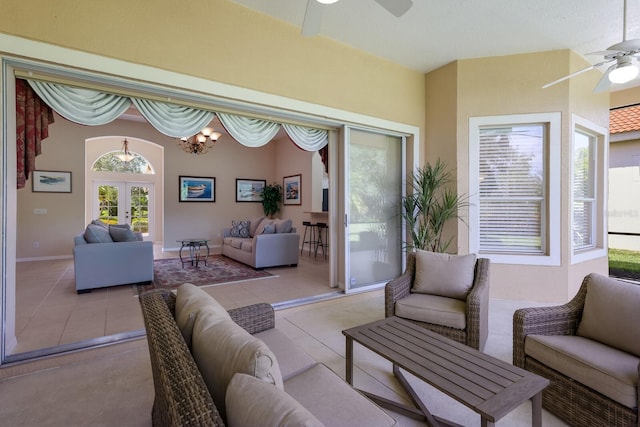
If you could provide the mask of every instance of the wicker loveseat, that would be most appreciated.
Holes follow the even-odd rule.
[[[154,426],[201,426],[254,425],[267,426],[277,425],[394,426],[396,421],[325,366],[315,361],[275,326],[274,310],[270,304],[257,304],[221,312],[214,308],[197,294],[202,291],[192,285],[183,285],[178,291],[189,290],[178,296],[171,292],[154,290],[142,294],[139,298],[146,328],[155,392],[151,418]],[[244,365],[240,362],[245,357],[244,350],[250,347],[249,352],[256,360]],[[221,375],[232,379],[221,388],[215,382],[220,380]],[[249,366],[257,372],[249,373],[236,368]],[[243,334],[249,337],[242,338],[242,345],[233,345]],[[265,369],[269,369],[269,375],[258,375]],[[256,350],[252,346],[258,342],[262,349]],[[211,333],[218,334],[214,340]],[[265,364],[266,359],[274,363]],[[189,324],[192,328],[189,336]]]
[[[618,426],[639,427],[638,408],[640,391],[638,380],[640,373],[640,286],[620,281],[596,274],[590,274],[584,279],[576,296],[566,304],[560,306],[527,308],[516,310],[513,320],[513,364],[549,379],[551,383],[543,393],[543,406],[571,426]]]

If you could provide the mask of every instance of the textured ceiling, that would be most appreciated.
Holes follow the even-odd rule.
[[[413,0],[413,7],[402,17],[396,18],[372,0],[343,0],[331,5],[323,5],[320,35],[416,70],[427,73],[454,60],[571,48],[592,63],[599,62],[602,57],[585,54],[603,50],[623,39],[623,0]],[[232,0],[237,3],[297,26],[302,27],[307,0]],[[640,2],[628,0],[627,39],[640,38]]]

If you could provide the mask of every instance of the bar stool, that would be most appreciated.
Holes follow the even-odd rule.
[[[328,241],[328,225],[325,223],[319,222],[315,225],[317,229],[317,239],[315,251],[315,256],[317,257],[318,248],[321,247],[325,260],[327,256],[325,249],[328,251],[329,244]]]
[[[303,221],[302,223],[305,228],[304,230],[302,246],[301,249],[300,254],[302,254],[304,250],[304,245],[307,244],[309,249],[309,257],[311,254],[312,248],[313,246],[314,252],[317,252],[317,242],[316,231],[317,225],[312,223],[309,221]],[[307,240],[307,232],[309,232],[309,240]]]

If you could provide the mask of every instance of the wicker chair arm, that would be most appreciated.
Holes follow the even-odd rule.
[[[522,308],[515,311],[513,318],[513,363],[515,366],[524,367],[524,344],[526,336],[530,334],[545,335],[575,335],[580,321],[581,320],[586,296],[588,275],[584,280],[580,289],[574,298],[567,303],[559,306]]]
[[[400,276],[387,283],[385,287],[385,317],[389,317],[394,316],[395,302],[409,295],[413,283],[415,272],[415,254],[409,253],[407,260],[407,266],[405,272]]]
[[[467,339],[467,345],[483,351],[488,335],[488,331],[489,327],[488,323],[489,293],[489,274],[490,260],[485,258],[478,258],[476,263],[473,286],[467,297],[466,303]]]
[[[267,330],[275,327],[275,315],[273,307],[269,304],[265,303],[259,303],[251,305],[228,310],[229,314],[234,321],[244,329],[251,334],[253,334]]]

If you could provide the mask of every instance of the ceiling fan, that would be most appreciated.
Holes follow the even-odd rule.
[[[592,92],[600,92],[608,90],[612,83],[617,84],[621,84],[626,83],[634,79],[638,76],[639,72],[636,55],[640,52],[640,39],[626,40],[627,12],[627,1],[624,0],[623,35],[623,41],[615,44],[602,51],[589,53],[586,55],[602,55],[604,60],[600,62],[568,75],[547,84],[542,87],[546,88],[568,79],[606,64],[614,62],[606,71]]]
[[[322,12],[325,5],[336,3],[339,0],[307,0],[307,4],[302,29],[302,36],[313,36],[319,33],[321,25]],[[396,17],[400,17],[410,9],[413,4],[412,0],[374,0],[380,5]]]

